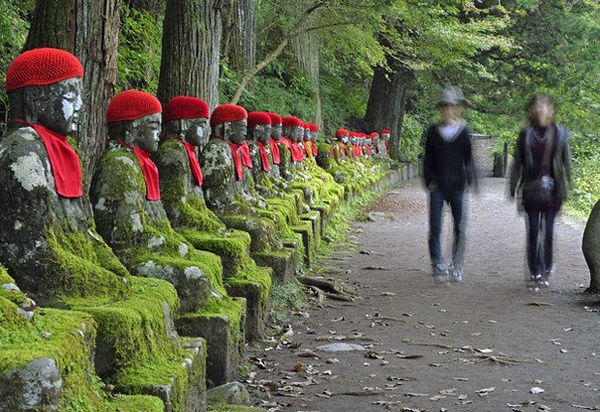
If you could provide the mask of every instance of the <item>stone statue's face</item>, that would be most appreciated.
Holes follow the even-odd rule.
[[[382,139],[385,140],[389,141],[390,137],[390,134],[385,133],[381,135]]]
[[[39,124],[53,131],[62,135],[67,135],[77,131],[77,121],[83,105],[81,96],[83,83],[81,78],[71,78],[45,86],[37,87],[35,93],[31,96],[36,99],[35,105],[37,109],[36,119]]]
[[[136,119],[131,122],[132,128],[133,140],[132,145],[152,154],[157,152],[161,127],[161,113],[156,113]]]
[[[310,140],[313,140],[311,141],[316,142],[318,137],[318,132],[315,131],[310,133]]]
[[[242,144],[247,134],[247,119],[243,119],[241,120],[229,123],[225,123],[224,131],[225,139],[230,141],[236,144]]]
[[[195,119],[189,119],[190,123],[185,133],[185,140],[186,142],[195,146],[202,147],[206,144],[207,140],[208,132],[207,133],[208,125],[208,118],[197,118]]]
[[[303,140],[305,141],[309,141],[311,139],[310,134],[310,129],[306,128],[304,129],[303,130]]]
[[[253,130],[254,139],[258,141],[263,144],[267,144],[271,137],[271,125],[266,124],[264,125],[260,125],[254,126],[254,132]]]
[[[275,139],[273,140],[278,140],[281,138],[282,134],[282,125],[280,124],[275,124],[277,125],[272,125],[271,130],[271,138]]]
[[[290,130],[290,138],[295,142],[301,142],[303,139],[304,132],[304,128],[300,126],[295,126],[297,127],[291,127]]]

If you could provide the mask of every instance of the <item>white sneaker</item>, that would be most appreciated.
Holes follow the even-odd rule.
[[[449,279],[449,273],[447,268],[446,265],[442,264],[437,264],[433,266],[433,275],[434,283],[439,284],[441,284],[448,283]]]

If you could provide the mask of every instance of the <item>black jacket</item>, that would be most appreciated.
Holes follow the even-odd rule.
[[[471,139],[471,133],[467,127],[462,127],[455,138],[449,141],[444,140],[441,135],[438,128],[438,124],[433,124],[428,127],[425,136],[424,171],[425,185],[429,187],[430,183],[437,183],[444,192],[460,191],[464,190],[467,184],[472,185],[475,181],[475,169],[473,159]]]
[[[524,182],[532,180],[538,177],[540,165],[536,163],[533,151],[533,127],[529,126],[521,131],[515,146],[513,163],[510,176],[510,192],[513,197],[521,188]],[[551,163],[552,169],[552,176],[554,180],[556,198],[561,202],[567,198],[567,194],[571,178],[571,157],[568,142],[568,132],[562,125],[556,125],[556,131],[555,146],[553,152]]]

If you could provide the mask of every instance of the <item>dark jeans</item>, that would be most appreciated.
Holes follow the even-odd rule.
[[[527,262],[531,275],[548,273],[551,271],[553,262],[553,240],[554,224],[557,211],[553,207],[543,211],[535,210],[526,210],[528,219],[526,220],[528,233],[527,244]]]
[[[440,240],[442,225],[442,213],[444,201],[448,202],[450,206],[454,224],[454,238],[452,248],[452,261],[457,268],[462,268],[464,264],[465,245],[466,241],[465,235],[464,202],[464,191],[458,191],[446,193],[439,187],[430,192],[429,205],[429,249],[432,265],[444,264],[445,262],[442,252]]]

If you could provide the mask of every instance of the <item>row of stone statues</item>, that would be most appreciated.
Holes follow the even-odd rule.
[[[208,105],[198,97],[176,96],[163,107],[153,95],[130,89],[117,94],[107,108],[108,141],[91,182],[89,196],[83,192],[81,162],[68,136],[76,133],[78,119],[84,105],[82,85],[83,67],[76,57],[60,49],[42,48],[25,52],[14,60],[7,72],[5,85],[10,105],[9,129],[0,143],[0,261],[20,288],[41,305],[87,310],[94,314],[103,332],[111,322],[98,314],[117,302],[125,302],[149,290],[139,278],[151,278],[177,289],[178,304],[170,303],[168,312],[179,311],[178,331],[189,336],[201,336],[218,314],[228,311],[227,321],[246,324],[228,327],[224,337],[207,338],[213,384],[231,379],[235,362],[219,361],[224,346],[241,344],[232,329],[241,328],[253,339],[263,334],[272,276],[284,281],[295,273],[298,263],[309,262],[326,222],[343,197],[368,185],[383,167],[375,162],[355,160],[386,157],[389,132],[366,137],[340,129],[331,145],[317,146],[318,128],[295,117],[263,112],[247,112],[241,105],[222,104],[209,113]],[[101,377],[110,377],[115,364],[130,356],[117,347],[128,339],[100,336],[110,359],[104,368],[95,366]],[[164,339],[172,341],[175,333],[167,328]],[[235,304],[234,295],[244,298],[244,305]],[[164,312],[164,306],[157,297],[157,310]]]

